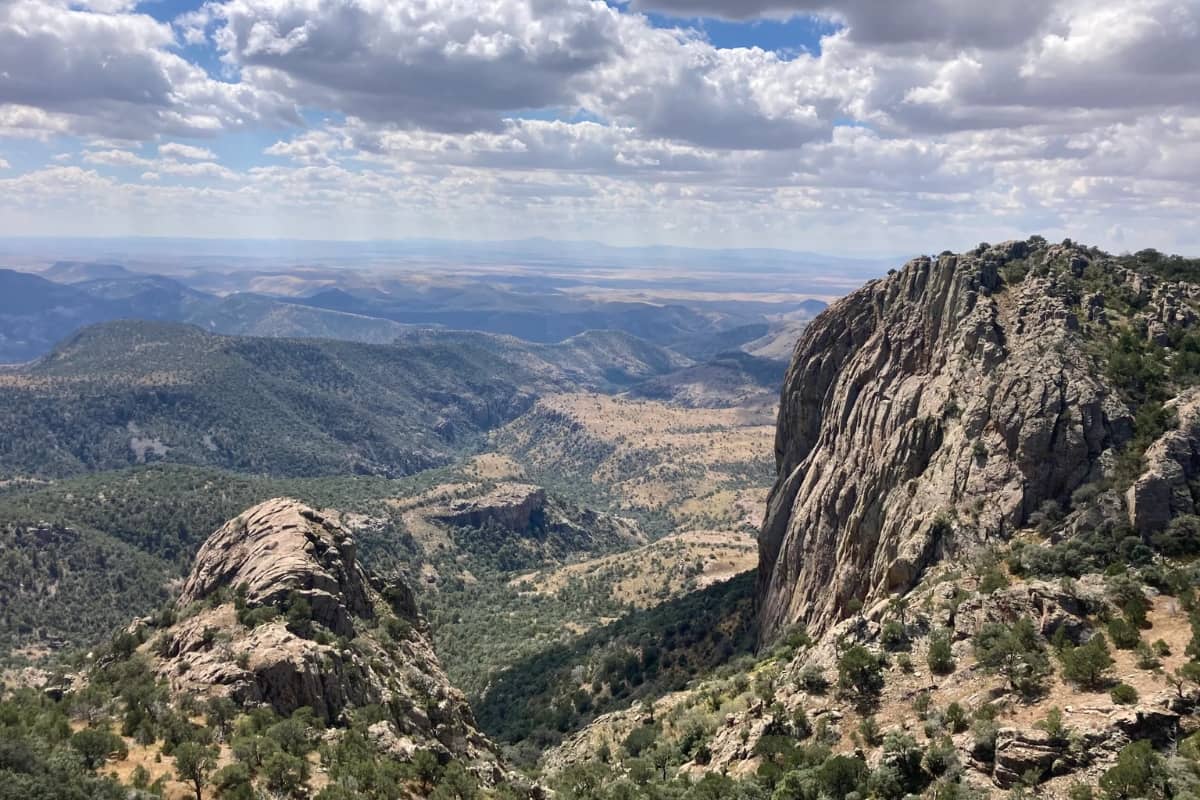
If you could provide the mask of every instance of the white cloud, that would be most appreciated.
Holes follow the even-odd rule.
[[[158,152],[160,156],[167,158],[203,161],[215,160],[216,156],[212,151],[206,148],[171,142],[159,145]]]
[[[1,157],[0,158],[0,169],[9,169],[10,165],[8,161]]]
[[[88,151],[83,154],[83,160],[89,164],[119,167],[139,167],[149,165],[150,161],[126,150],[113,149],[100,151]]]
[[[121,0],[0,0],[0,115],[0,136],[85,142],[78,169],[56,165],[5,178],[0,191],[30,191],[3,201],[12,226],[46,197],[79,212],[54,218],[153,228],[211,226],[213,236],[263,225],[254,235],[295,230],[298,235],[432,233],[486,235],[534,234],[839,248],[877,236],[883,249],[1058,231],[1077,238],[1185,241],[1200,195],[1200,3],[1171,0],[1022,0],[988,4],[943,0],[635,0],[633,7],[676,14],[680,29],[654,28],[643,15],[596,0],[219,0],[166,26]],[[816,52],[783,55],[756,48],[717,48],[688,24],[697,12],[740,18],[817,13],[840,24]],[[255,167],[232,171],[196,141],[248,129],[270,135]],[[183,56],[205,46],[220,60],[219,80]]]
[[[7,0],[0,5],[0,118],[15,117],[16,123],[1,126],[28,129],[32,134],[68,132],[130,140],[146,139],[160,132],[203,136],[251,122],[288,118],[291,108],[248,86],[218,82],[177,53],[173,28],[144,14],[103,12],[129,11],[130,3],[104,1],[81,8],[50,0]]]
[[[819,15],[840,21],[848,26],[854,39],[871,44],[919,43],[956,46],[1004,47],[1021,42],[1034,32],[1052,10],[1057,0],[1008,0],[991,3],[965,0],[805,0],[634,0],[633,7],[638,10],[657,11],[682,17],[713,16],[737,20],[746,20],[761,17],[787,18],[802,15]]]
[[[397,3],[386,0],[361,0],[352,4],[335,0],[229,0],[208,7],[216,42],[228,60],[242,68],[247,83],[295,98],[304,104],[341,111],[364,118],[448,131],[474,130],[493,127],[511,110],[571,105],[578,99],[578,83],[594,68],[618,55],[621,14],[589,0],[483,0],[469,3],[458,0],[429,0]]]

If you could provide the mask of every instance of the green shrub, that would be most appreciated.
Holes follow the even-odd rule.
[[[1140,633],[1130,622],[1123,618],[1112,618],[1108,623],[1107,629],[1114,646],[1118,649],[1127,650],[1134,649],[1141,641]]]
[[[623,746],[626,752],[632,757],[637,758],[657,741],[659,733],[657,726],[647,725],[642,725],[631,731],[624,741]]]
[[[1138,693],[1134,687],[1128,684],[1120,683],[1111,689],[1110,695],[1114,703],[1121,705],[1130,705],[1135,704],[1138,700]]]
[[[1150,742],[1142,740],[1130,744],[1123,748],[1118,757],[1117,764],[1102,775],[1099,780],[1100,787],[1110,800],[1126,800],[1130,798],[1137,798],[1161,796],[1165,781],[1163,760],[1153,749]]]
[[[838,664],[838,685],[840,693],[860,706],[870,706],[876,702],[884,686],[883,665],[881,659],[860,645],[852,645],[840,658]]]
[[[910,643],[906,627],[900,620],[893,619],[885,623],[881,632],[881,643],[886,650],[893,652],[908,649]]]
[[[1114,663],[1104,635],[1096,632],[1086,643],[1077,647],[1067,647],[1060,654],[1063,677],[1081,688],[1094,691],[1102,688],[1107,681],[1109,673]]]
[[[814,665],[809,664],[805,666],[801,671],[799,678],[800,685],[807,692],[811,694],[823,694],[828,690],[830,683],[821,669]]]
[[[933,674],[944,675],[952,673],[955,669],[956,665],[952,650],[949,634],[943,630],[933,632],[929,639],[929,648],[927,656],[927,664]]]
[[[77,752],[88,769],[94,770],[101,766],[110,759],[121,760],[127,756],[128,751],[123,740],[111,731],[93,728],[85,728],[72,735],[70,741],[71,748]]]
[[[1022,617],[1011,625],[1000,623],[990,623],[984,626],[973,640],[977,661],[987,671],[1003,675],[1011,688],[1024,694],[1033,694],[1040,690],[1043,682],[1050,672],[1049,661],[1037,630],[1028,617]]]

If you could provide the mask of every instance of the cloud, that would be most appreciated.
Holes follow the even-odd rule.
[[[4,177],[0,192],[30,192],[1,199],[0,225],[29,228],[36,210],[57,202],[72,225],[144,226],[155,231],[204,227],[206,233],[384,235],[472,230],[473,235],[566,235],[821,247],[877,237],[882,249],[1059,231],[1077,238],[1182,241],[1200,198],[1200,4],[1163,0],[1022,0],[987,4],[940,0],[743,0],[634,0],[633,5],[581,0],[215,0],[166,26],[121,0],[0,0],[0,137],[37,137],[78,153],[78,169],[55,164]],[[756,47],[717,48],[689,18],[699,12],[741,19],[815,14],[837,23],[813,53],[779,53]],[[215,157],[257,141],[272,142],[235,171]],[[678,27],[656,27],[642,10],[675,15]],[[253,131],[253,137],[219,140],[233,131]]]
[[[852,86],[862,75],[831,75],[815,59],[786,59],[758,48],[718,49],[689,31],[653,29],[645,19],[590,0],[492,0],[468,4],[456,0],[398,3],[377,0],[231,0],[207,6],[202,19],[188,18],[189,37],[199,25],[207,30],[227,61],[240,68],[243,82],[303,106],[332,110],[370,122],[444,133],[501,132],[507,119],[538,108],[570,113],[581,110],[609,121],[638,127],[643,134],[727,149],[772,149],[792,147],[827,134],[844,101],[841,86]]]
[[[1022,42],[1035,31],[1053,10],[1056,0],[1010,0],[992,3],[955,0],[773,0],[634,0],[632,8],[642,11],[655,11],[680,17],[710,16],[733,20],[748,20],[758,18],[786,18],[804,15],[820,15],[846,24],[854,40],[870,44],[925,43],[954,46],[1005,47]]]
[[[94,3],[82,8],[47,0],[6,0],[0,8],[0,116],[18,117],[20,127],[31,131],[67,132],[130,140],[143,140],[156,134],[207,135],[249,122],[288,118],[289,108],[252,88],[213,80],[200,68],[177,54],[173,28],[144,14],[124,13],[131,4],[118,2]]]
[[[212,151],[206,148],[171,142],[159,145],[158,150],[159,155],[166,158],[206,161],[216,160],[216,156]]]
[[[590,71],[619,54],[620,12],[589,0],[482,0],[473,4],[452,0],[399,3],[375,0],[348,3],[337,0],[232,0],[207,7],[215,42],[229,61],[241,68],[248,83],[295,98],[298,102],[374,120],[445,131],[463,131],[494,128],[508,111],[574,104],[578,95],[578,84]]]
[[[119,167],[138,167],[147,165],[151,163],[148,159],[143,158],[129,151],[116,149],[99,151],[86,151],[82,157],[85,162],[90,164]]]
[[[0,169],[9,169],[10,165],[8,161],[1,157],[0,158]]]

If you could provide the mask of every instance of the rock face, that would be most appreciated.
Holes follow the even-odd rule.
[[[1047,500],[1066,504],[1073,490],[1102,476],[1104,461],[1131,436],[1130,412],[1091,367],[1079,336],[1080,324],[1066,279],[1051,271],[1006,288],[999,271],[1009,262],[1030,260],[1087,265],[1088,252],[1060,246],[1042,247],[1035,255],[1026,242],[1014,242],[960,255],[920,258],[836,303],[809,326],[798,342],[782,393],[776,440],[777,477],[760,538],[759,595],[763,638],[769,640],[792,622],[803,621],[820,633],[845,616],[852,599],[869,604],[890,593],[910,589],[930,562],[1012,532]]]
[[[1026,774],[1033,770],[1040,775],[1046,774],[1066,750],[1066,742],[1056,740],[1049,734],[1040,730],[1022,730],[1003,728],[998,733],[996,739],[993,779],[1000,788],[1010,788],[1019,783]]]
[[[465,697],[451,686],[436,657],[408,587],[372,578],[357,562],[354,540],[334,514],[319,512],[294,500],[275,499],[256,506],[224,525],[203,545],[177,604],[179,621],[151,640],[160,675],[170,682],[173,695],[228,696],[243,706],[266,704],[282,715],[311,706],[319,717],[336,726],[347,721],[357,709],[370,706],[385,709],[387,718],[372,728],[396,755],[404,756],[419,748],[466,760],[481,776],[498,772],[492,747],[477,729]]]
[[[244,587],[246,603],[257,606],[280,606],[294,593],[304,598],[312,607],[313,619],[340,636],[354,635],[354,618],[371,619],[375,614],[368,596],[367,577],[357,562],[355,543],[346,529],[312,509],[294,501],[279,499],[262,503],[225,524],[204,543],[178,601],[181,606],[202,601],[220,589]]]
[[[1146,470],[1126,494],[1130,525],[1140,534],[1145,535],[1161,531],[1173,517],[1184,514],[1195,514],[1197,510],[1189,483],[1200,474],[1200,391],[1192,389],[1171,402],[1178,417],[1178,429],[1169,431],[1152,444],[1145,454]]]
[[[479,528],[494,525],[513,532],[523,533],[532,527],[544,517],[546,502],[545,490],[535,485],[503,483],[484,496],[455,501],[447,508],[435,513],[435,519],[446,524]]]

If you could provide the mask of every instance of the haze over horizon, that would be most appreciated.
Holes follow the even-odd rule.
[[[118,236],[386,240],[426,238],[598,240],[609,244],[781,248],[846,255],[911,253],[1042,234],[1053,240],[1070,237],[1118,252],[1149,247],[1197,253],[1195,144],[1200,126],[1200,4],[1137,0],[1093,4],[1072,0],[994,4],[909,0],[881,8],[855,0],[710,0],[411,2],[296,0],[10,0],[0,4],[0,236]]]

